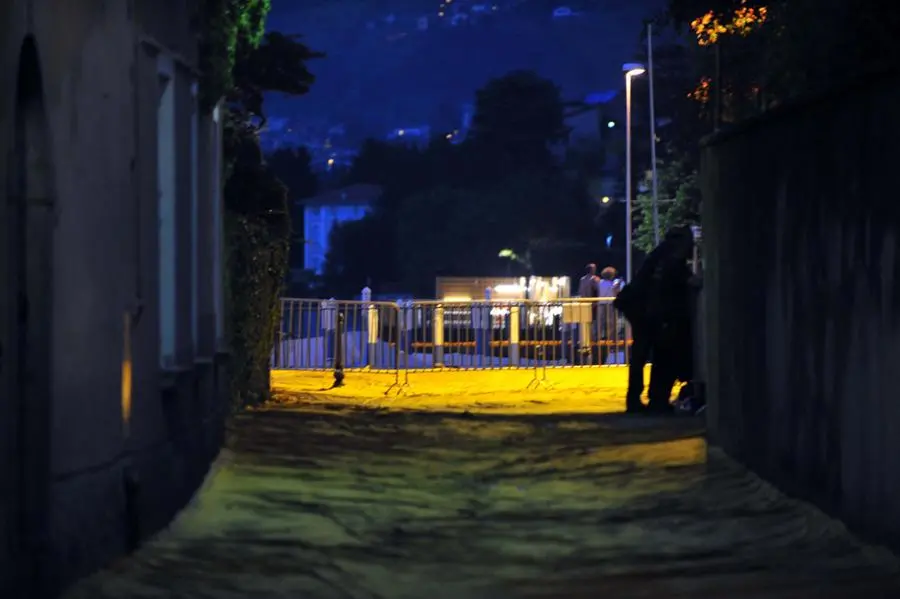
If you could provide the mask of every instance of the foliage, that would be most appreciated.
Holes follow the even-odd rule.
[[[380,214],[366,216],[362,219],[339,224],[331,230],[329,242],[329,250],[323,270],[322,284],[330,296],[341,297],[356,297],[364,286],[371,286],[375,280],[384,281],[394,277],[387,269],[385,247],[392,248],[391,240],[386,238],[390,229],[383,221]]]
[[[505,173],[522,169],[545,168],[552,163],[551,152],[553,145],[567,140],[568,130],[564,121],[564,109],[558,86],[530,71],[514,71],[492,80],[476,93],[475,111],[470,136],[472,144],[477,145],[482,153],[490,153],[493,158],[487,165],[494,171],[499,170]]]
[[[585,260],[575,256],[591,244],[597,245],[590,203],[583,176],[565,177],[553,148],[568,136],[559,91],[553,83],[527,71],[516,71],[491,81],[478,92],[472,130],[463,143],[455,145],[440,136],[423,148],[371,140],[364,144],[347,177],[347,183],[373,183],[385,189],[372,215],[358,222],[341,225],[333,231],[323,279],[330,293],[345,289],[355,292],[365,284],[382,289],[389,285],[402,285],[404,291],[432,294],[435,276],[491,274],[521,267],[497,255],[502,248],[513,248],[523,256],[529,255],[535,269],[559,272]]]
[[[291,149],[280,149],[267,155],[265,159],[269,168],[285,185],[288,189],[291,202],[314,196],[318,191],[318,180],[311,167],[311,154],[304,148],[293,148]]]
[[[289,245],[286,239],[273,234],[273,222],[263,218],[232,214],[228,215],[226,233],[228,254],[232,356],[232,404],[235,409],[267,400],[270,388],[269,369],[271,349],[280,320],[280,313],[276,308],[281,292]]]
[[[698,183],[698,174],[683,161],[674,160],[659,170],[658,177],[659,196],[658,217],[660,236],[676,225],[694,225],[700,223],[701,198]],[[655,244],[653,221],[653,202],[651,193],[640,193],[636,199],[635,206],[635,224],[634,239],[635,247],[645,252],[652,250]]]
[[[200,55],[202,73],[201,90],[202,107],[208,111],[224,97],[227,109],[223,128],[224,166],[224,200],[227,224],[228,294],[231,346],[234,368],[232,379],[234,406],[239,407],[267,399],[269,391],[269,357],[276,327],[279,321],[279,300],[288,264],[291,228],[287,189],[264,162],[258,139],[258,130],[265,122],[262,101],[264,91],[276,91],[296,95],[306,93],[313,80],[305,65],[306,60],[320,56],[299,43],[298,38],[277,33],[263,34],[270,0],[204,0],[201,8],[203,21]]]
[[[263,93],[268,92],[276,92],[297,96],[307,93],[314,81],[314,77],[305,66],[309,60],[324,57],[322,53],[312,51],[300,41],[300,35],[288,35],[274,31],[266,33],[258,45],[253,45],[251,40],[240,40],[233,72],[234,86],[226,96],[233,112],[237,113],[245,120],[258,119],[257,127],[261,128],[267,123],[263,107]]]
[[[203,109],[208,111],[234,88],[233,70],[236,62],[239,41],[242,40],[251,47],[258,45],[263,36],[266,18],[270,8],[270,0],[203,0],[201,6],[202,32],[200,44],[201,102]]]
[[[755,7],[747,5],[746,0],[742,0],[739,6],[725,14],[710,10],[691,21],[690,26],[697,39],[697,45],[706,46],[717,43],[722,36],[729,35],[747,36],[754,32],[768,20],[768,7],[764,6]]]

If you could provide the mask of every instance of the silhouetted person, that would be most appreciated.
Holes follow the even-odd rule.
[[[585,274],[579,281],[578,294],[581,298],[589,298],[591,299],[599,297],[600,289],[600,279],[596,273],[597,269],[596,264],[590,263],[586,265]],[[597,323],[598,313],[597,315],[596,304],[590,304],[591,314],[591,321],[589,327],[589,333],[583,331],[579,340],[581,361],[586,359],[586,354],[591,354],[593,341],[592,338],[598,330]]]
[[[579,297],[588,298],[598,297],[599,291],[599,284],[600,280],[596,273],[597,268],[596,264],[591,263],[586,266],[586,274],[582,276],[579,282],[578,293]]]
[[[612,299],[619,293],[619,284],[617,278],[617,272],[614,267],[608,266],[601,271],[598,285],[599,297]],[[614,326],[614,320],[612,317],[612,303],[607,300],[599,304],[597,310],[598,314],[600,339],[608,339],[610,336],[610,331]]]
[[[633,339],[629,364],[629,377],[626,405],[626,412],[639,412],[645,410],[640,398],[644,389],[643,370],[652,357],[653,363],[648,394],[648,409],[663,412],[672,409],[669,402],[674,382],[681,376],[690,377],[692,348],[689,284],[691,273],[687,263],[693,248],[693,237],[689,227],[677,227],[668,232],[663,241],[649,254],[631,282],[618,295],[614,305],[630,323]]]

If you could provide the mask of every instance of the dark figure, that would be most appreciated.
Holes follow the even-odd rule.
[[[585,275],[580,278],[578,290],[578,295],[583,298],[590,298],[597,297],[599,293],[599,289],[598,285],[600,280],[596,273],[597,268],[596,264],[590,263],[585,267]]]
[[[617,296],[614,305],[630,323],[632,334],[632,342],[629,364],[629,380],[626,398],[626,412],[639,412],[645,409],[640,399],[644,388],[643,373],[645,365],[652,359],[653,363],[650,380],[647,409],[663,412],[672,409],[669,401],[675,380],[690,380],[692,367],[691,332],[691,312],[689,290],[690,270],[687,263],[693,249],[693,238],[689,227],[678,227],[671,230],[657,248],[649,254],[631,282]]]

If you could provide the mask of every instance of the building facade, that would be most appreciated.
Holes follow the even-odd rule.
[[[361,219],[370,212],[375,201],[381,196],[382,188],[376,185],[358,184],[327,192],[302,201],[303,207],[303,269],[322,275],[329,247],[330,235],[335,226],[342,223]]]
[[[0,480],[0,598],[43,598],[127,551],[167,524],[197,489],[219,449],[226,403],[223,287],[220,129],[218,109],[209,115],[198,110],[198,0],[6,0],[0,4],[0,238]]]

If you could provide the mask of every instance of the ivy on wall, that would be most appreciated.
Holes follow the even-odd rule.
[[[266,17],[270,7],[270,0],[203,0],[204,29],[201,44],[201,101],[204,109],[210,110],[224,99],[226,110],[223,132],[227,280],[225,284],[232,366],[231,405],[236,409],[266,401],[269,395],[269,363],[273,340],[280,317],[279,302],[288,263],[291,228],[286,189],[265,165],[255,129],[231,99],[241,95],[241,82],[235,76],[237,66],[246,55],[255,51],[263,40]]]
[[[270,0],[202,0],[202,18],[203,22],[200,48],[201,86],[201,103],[206,110],[211,110],[221,98],[229,94],[234,87],[233,73],[237,58],[239,42],[245,42],[251,47],[257,47],[263,38],[267,16],[271,7]]]

